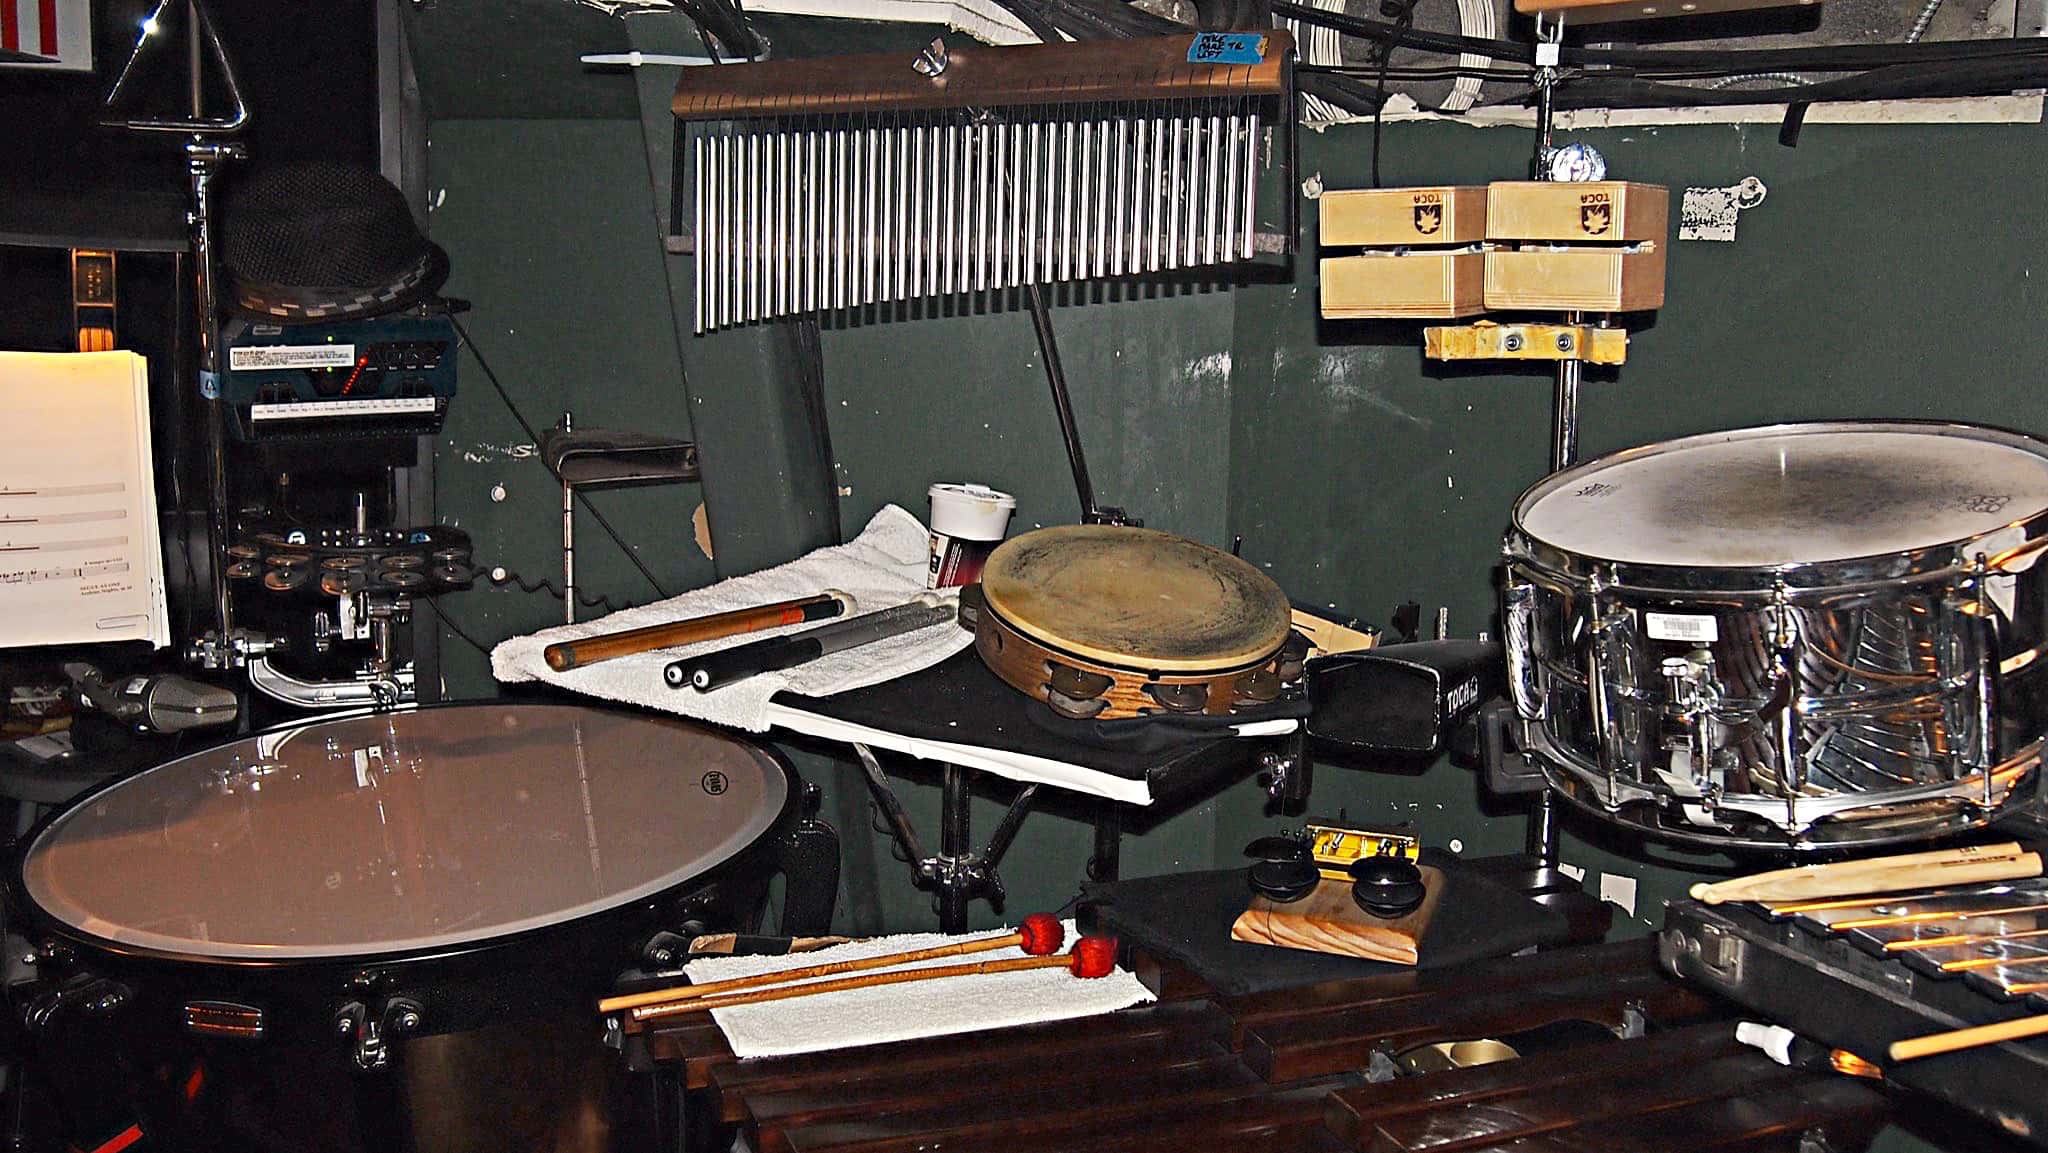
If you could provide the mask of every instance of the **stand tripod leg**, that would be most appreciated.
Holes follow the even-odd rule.
[[[1087,866],[1087,873],[1091,880],[1102,881],[1117,880],[1120,870],[1121,818],[1118,810],[1113,803],[1105,803],[1098,811],[1093,823],[1094,831],[1093,852]]]
[[[940,932],[954,934],[965,932],[967,925],[967,909],[974,887],[970,822],[971,791],[968,786],[965,770],[949,764],[943,768],[942,814],[937,877]]]

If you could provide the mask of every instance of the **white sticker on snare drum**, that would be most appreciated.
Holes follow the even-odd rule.
[[[1645,611],[1644,616],[1646,633],[1652,640],[1686,642],[1698,644],[1709,644],[1718,641],[1717,622],[1712,615],[1680,614]]]

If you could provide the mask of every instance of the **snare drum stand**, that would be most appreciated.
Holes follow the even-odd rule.
[[[1577,464],[1579,395],[1584,361],[1619,365],[1625,356],[1626,336],[1603,316],[1588,324],[1581,310],[1565,309],[1560,323],[1481,324],[1463,327],[1426,330],[1426,354],[1441,359],[1551,360],[1555,362],[1550,471],[1555,474]],[[1484,709],[1481,719],[1489,781],[1495,793],[1505,796],[1532,794],[1524,852],[1546,868],[1556,865],[1559,839],[1554,796],[1541,771],[1507,749],[1507,732],[1518,723],[1515,711],[1497,704]],[[1554,86],[1558,82],[1563,12],[1537,12],[1535,19],[1536,49],[1535,55],[1536,135],[1531,168],[1537,182],[1560,179],[1553,163]]]
[[[874,798],[888,821],[891,833],[906,855],[918,886],[936,888],[935,905],[942,933],[957,934],[967,930],[967,906],[977,896],[986,896],[999,913],[1006,894],[996,869],[1033,804],[1038,784],[1026,784],[1013,799],[981,853],[973,852],[970,837],[970,807],[972,799],[965,768],[950,764],[943,765],[942,806],[939,854],[927,857],[905,811],[868,745],[853,743]]]

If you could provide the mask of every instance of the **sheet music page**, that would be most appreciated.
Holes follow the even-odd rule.
[[[149,422],[147,363],[133,352],[69,353],[0,352],[0,557],[0,647],[144,640],[161,649],[170,641]]]

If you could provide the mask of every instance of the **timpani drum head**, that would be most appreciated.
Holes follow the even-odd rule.
[[[1901,422],[1786,425],[1693,436],[1617,453],[1555,475],[1529,490],[1516,505],[1515,522],[1527,535],[1570,553],[1611,561],[1683,567],[1769,567],[1889,555],[1973,540],[2048,509],[2048,461],[2038,440],[1985,428]]]
[[[171,761],[108,787],[56,817],[35,836],[22,861],[24,891],[48,916],[94,939],[161,953],[209,959],[312,959],[456,949],[622,907],[697,877],[756,843],[779,817],[790,787],[781,767],[750,744],[678,722],[569,706],[477,704],[322,721],[265,733]]]
[[[1006,541],[992,553],[982,574],[983,601],[1017,630],[1051,647],[1107,664],[1166,672],[1215,670],[1267,659],[1283,644],[1292,625],[1288,601],[1274,582],[1242,559],[1172,534],[1130,526],[1078,525],[1040,529]]]

